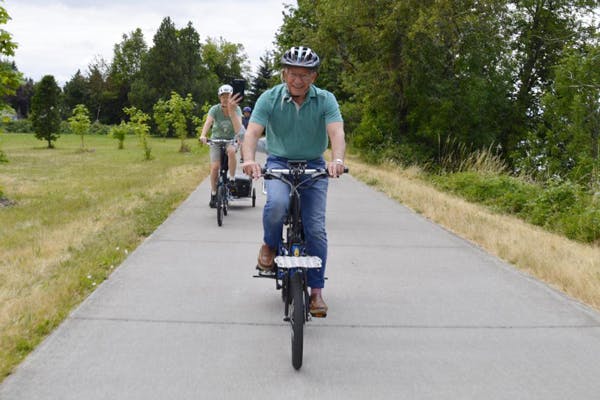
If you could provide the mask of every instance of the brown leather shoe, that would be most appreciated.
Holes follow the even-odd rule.
[[[310,314],[314,317],[319,318],[323,318],[327,316],[328,307],[324,301],[320,293],[314,293],[310,295]]]
[[[267,244],[263,244],[260,249],[258,256],[258,267],[264,271],[268,271],[272,270],[274,266],[275,250],[271,249]]]

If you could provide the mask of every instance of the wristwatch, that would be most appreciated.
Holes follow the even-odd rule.
[[[334,162],[337,164],[343,165],[344,163],[344,161],[343,160],[338,158],[339,159],[335,159]]]

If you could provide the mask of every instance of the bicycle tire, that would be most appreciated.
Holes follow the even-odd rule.
[[[290,285],[289,280],[289,276],[288,272],[284,270],[285,271],[282,275],[281,280],[281,291],[282,301],[285,303],[290,303],[292,299],[288,298],[289,287]],[[279,273],[280,269],[276,269],[276,274]]]
[[[256,191],[254,187],[252,190],[252,207],[255,207],[256,203]]]
[[[217,189],[216,202],[217,220],[218,226],[222,226],[223,221],[224,209],[224,188],[221,184]]]
[[[289,308],[291,331],[292,366],[297,370],[301,368],[303,359],[303,330],[305,322],[305,313],[304,294],[302,274],[296,271],[290,278],[290,287],[291,303]]]
[[[226,217],[228,214],[228,199],[229,193],[228,189],[224,186],[223,187],[223,213]],[[228,183],[224,184],[227,185],[227,184]]]

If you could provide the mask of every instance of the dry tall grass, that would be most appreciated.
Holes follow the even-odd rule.
[[[472,241],[491,253],[577,299],[600,310],[600,247],[578,243],[526,223],[514,217],[495,214],[484,207],[472,204],[452,195],[440,192],[419,178],[420,170],[414,167],[405,169],[396,166],[370,167],[351,156],[347,162],[354,176],[373,186],[412,209],[460,236]]]
[[[69,135],[60,139],[55,150],[41,149],[32,135],[7,135],[5,147],[11,162],[3,166],[0,183],[16,205],[0,209],[0,343],[0,381],[49,332],[127,256],[126,252],[136,246],[172,208],[187,196],[208,173],[206,150],[200,155],[182,155],[176,152],[179,141],[153,141],[154,161],[145,162],[140,151],[131,144],[124,150],[116,150],[116,142],[106,137],[90,137],[86,142],[97,150],[92,153],[77,152],[77,137]]]

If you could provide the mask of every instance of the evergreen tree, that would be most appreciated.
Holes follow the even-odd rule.
[[[274,71],[272,55],[268,50],[264,55],[260,57],[260,64],[257,75],[252,80],[250,93],[247,97],[250,104],[253,108],[256,101],[261,94],[273,85],[273,79]]]
[[[59,136],[59,131],[61,119],[60,114],[60,98],[61,92],[56,82],[55,78],[51,75],[45,75],[42,79],[35,87],[32,99],[32,124],[35,135],[39,140],[46,140],[48,144],[48,148],[54,148],[53,142],[57,140]]]
[[[124,34],[122,37],[122,41],[114,46],[114,53],[109,75],[110,89],[112,93],[111,97],[114,98],[114,104],[111,105],[111,110],[114,110],[111,123],[114,123],[125,118],[125,114],[123,110],[131,105],[129,95],[132,89],[133,82],[139,77],[143,59],[146,55],[148,51],[141,28],[138,28],[128,35]]]
[[[8,96],[8,104],[14,109],[17,114],[17,118],[26,118],[29,116],[31,107],[31,99],[33,95],[34,91],[34,83],[31,78],[27,78],[17,89],[14,95]]]
[[[170,97],[171,91],[181,91],[187,78],[184,74],[184,56],[178,38],[178,32],[173,22],[170,17],[166,17],[162,22],[153,39],[154,44],[142,62],[140,78],[144,83],[133,84],[132,91],[138,91],[132,95],[132,99],[140,103],[133,103],[144,111],[150,112],[153,104],[161,98],[166,99]]]
[[[77,104],[84,104],[88,105],[90,101],[90,96],[87,79],[82,75],[80,70],[78,70],[69,81],[63,86],[64,102],[66,109],[70,110],[74,109]]]

